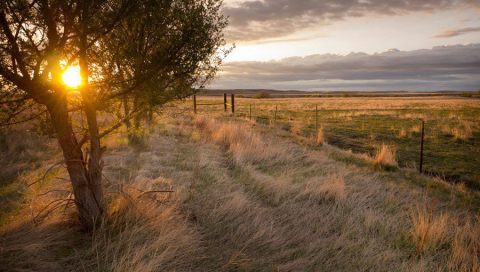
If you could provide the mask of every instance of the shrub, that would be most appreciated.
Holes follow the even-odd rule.
[[[265,92],[261,92],[257,93],[252,97],[258,99],[262,99],[271,98],[271,95],[269,93]]]

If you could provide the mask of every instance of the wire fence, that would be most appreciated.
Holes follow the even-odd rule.
[[[458,119],[449,120],[446,116],[446,109],[441,110],[438,118],[432,118],[433,112],[438,115],[439,111],[427,107],[415,108],[375,109],[371,110],[359,109],[324,109],[310,103],[292,105],[287,99],[282,101],[239,98],[236,102],[233,94],[228,102],[224,94],[223,104],[218,102],[218,98],[206,97],[201,97],[202,102],[198,102],[195,96],[194,102],[195,113],[214,115],[222,114],[226,116],[252,120],[259,124],[268,125],[290,132],[302,137],[315,137],[319,129],[323,130],[327,143],[343,149],[351,150],[356,153],[366,153],[373,156],[381,145],[385,144],[394,148],[399,165],[403,167],[415,168],[426,174],[440,177],[447,181],[456,183],[461,182],[472,188],[480,189],[480,121],[474,117],[461,119],[460,123],[471,124],[470,128],[462,128],[467,135],[463,138],[457,138],[454,134],[461,134]],[[451,125],[451,132],[441,131],[444,125]]]

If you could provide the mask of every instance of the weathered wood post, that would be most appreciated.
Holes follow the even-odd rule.
[[[315,110],[315,133],[319,132],[318,131],[318,105],[316,105]]]
[[[423,171],[423,162],[424,144],[424,132],[425,122],[426,121],[422,120],[421,134],[421,138],[420,155],[419,171],[422,175]]]
[[[252,106],[250,103],[249,108],[249,118],[251,121],[252,117]]]
[[[226,93],[222,94],[224,95],[224,112],[227,112],[227,94]]]
[[[195,115],[197,112],[197,106],[196,99],[196,95],[193,95],[193,98],[194,110]]]
[[[234,94],[231,94],[231,106],[232,114],[236,113],[235,112],[235,105]]]

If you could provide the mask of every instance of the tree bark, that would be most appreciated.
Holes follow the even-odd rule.
[[[62,97],[47,106],[53,126],[54,126],[59,144],[62,150],[65,161],[72,185],[75,199],[75,204],[77,208],[80,222],[86,229],[90,230],[100,223],[104,215],[104,211],[103,196],[101,188],[101,181],[87,169],[83,156],[83,153],[72,128],[71,121],[69,117],[66,97]]]

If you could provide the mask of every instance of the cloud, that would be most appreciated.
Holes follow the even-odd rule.
[[[230,17],[230,24],[227,35],[230,40],[245,41],[284,36],[309,27],[321,25],[351,17],[359,17],[372,14],[381,14],[386,15],[407,13],[417,11],[430,11],[440,9],[444,9],[466,4],[475,5],[477,0],[392,0],[388,1],[380,0],[251,0],[240,2],[236,1],[229,4],[224,8],[224,13]]]
[[[480,44],[466,45],[446,46],[410,51],[401,51],[393,49],[386,52],[373,54],[353,53],[345,56],[328,54],[302,57],[291,57],[276,61],[261,62],[257,61],[232,62],[224,64],[222,73],[210,88],[261,88],[284,89],[316,90],[323,89],[356,89],[367,90],[374,89],[387,90],[410,89],[480,89]]]
[[[458,36],[464,34],[475,32],[480,32],[480,27],[465,27],[467,28],[463,28],[452,30],[447,30],[440,33],[435,36],[435,38],[448,38]]]

